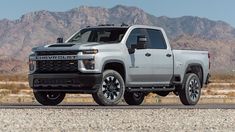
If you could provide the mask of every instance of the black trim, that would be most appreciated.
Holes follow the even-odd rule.
[[[184,76],[186,75],[188,68],[190,68],[192,66],[199,66],[201,68],[202,74],[202,78],[201,87],[203,87],[204,81],[204,73],[202,65],[198,63],[190,63],[192,64],[188,64],[187,68],[186,68]],[[200,77],[199,78],[200,80]]]
[[[29,74],[28,76],[29,80],[29,84],[32,89],[36,91],[59,91],[69,93],[95,93],[100,86],[102,81],[102,74]]]
[[[206,84],[205,82],[206,85],[210,83],[209,78],[210,80],[211,75],[209,74],[207,75]]]
[[[170,92],[175,90],[175,87],[171,87],[169,86],[167,87],[145,87],[141,88],[139,87],[135,87],[127,88],[126,90],[129,92],[150,92],[165,91],[169,91]]]
[[[76,44],[63,44],[57,43],[59,44],[55,44],[48,46],[51,47],[71,47],[75,45]]]
[[[173,70],[173,75],[170,81],[171,84],[174,84],[174,81],[173,83],[175,76],[175,59],[173,51],[171,50],[173,61],[173,66],[172,64]]]
[[[58,50],[54,50],[42,51],[38,50],[40,51],[35,51],[36,55],[40,56],[44,56],[45,54],[45,56],[52,55],[77,55],[79,51],[80,53],[80,50],[62,50],[64,51]]]
[[[181,84],[181,76],[177,74],[178,75],[173,75],[172,79],[171,80],[172,83],[175,84]]]
[[[126,70],[125,63],[123,61],[114,59],[111,59],[106,61],[103,63],[102,70],[102,74],[104,71],[104,69],[107,64],[112,63],[118,63],[122,64],[124,68],[125,78],[122,79],[126,82]]]

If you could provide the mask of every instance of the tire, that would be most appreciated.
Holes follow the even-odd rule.
[[[179,91],[179,96],[182,103],[182,104],[187,105],[196,105],[198,102],[200,98],[201,94],[201,83],[198,76],[196,74],[192,73],[188,73],[187,75],[186,73],[184,80],[182,88]]]
[[[101,86],[98,88],[97,92],[92,94],[93,98],[97,104],[104,106],[111,106],[116,105],[122,100],[125,90],[125,84],[121,75],[117,72],[113,70],[105,70],[103,73],[103,77]]]
[[[57,105],[62,102],[65,97],[65,93],[59,92],[44,92],[34,91],[33,94],[34,92],[34,96],[39,103],[43,105],[49,106],[53,106]]]
[[[155,93],[158,95],[164,97],[165,97],[171,92],[165,91],[160,91]]]
[[[144,100],[145,94],[140,92],[125,92],[124,97],[125,100],[128,105],[138,105],[142,104],[143,100]]]

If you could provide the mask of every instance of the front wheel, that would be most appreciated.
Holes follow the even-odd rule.
[[[184,82],[182,87],[179,91],[179,95],[181,102],[185,105],[196,105],[198,102],[200,98],[201,92],[201,83],[198,76],[196,74],[192,73],[189,73],[185,75]]]
[[[43,92],[35,91],[33,92],[36,99],[40,104],[44,105],[48,105],[53,106],[57,105],[62,102],[65,97],[65,93],[59,92]]]
[[[106,70],[103,72],[103,76],[102,83],[97,92],[92,94],[93,98],[97,104],[105,106],[117,105],[122,99],[125,91],[125,85],[122,76],[117,72],[113,70]]]
[[[125,92],[124,97],[125,100],[127,104],[132,105],[138,105],[142,104],[143,100],[144,100],[145,94],[141,92]]]

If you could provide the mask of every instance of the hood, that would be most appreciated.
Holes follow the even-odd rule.
[[[94,48],[94,46],[99,46],[109,44],[107,43],[88,43],[84,44],[80,43],[56,43],[54,44],[50,44],[43,46],[36,47],[31,50],[34,51],[46,51],[61,50],[84,50]]]

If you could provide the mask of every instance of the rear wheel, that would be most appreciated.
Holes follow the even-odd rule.
[[[99,88],[97,92],[92,94],[93,98],[97,104],[102,105],[116,105],[120,102],[123,97],[125,89],[125,85],[121,75],[117,72],[113,70],[105,70],[103,74],[102,84]]]
[[[143,100],[144,100],[145,94],[141,92],[125,92],[124,97],[125,100],[127,104],[132,105],[138,105],[142,104]]]
[[[196,74],[192,73],[189,73],[185,75],[184,82],[182,87],[179,91],[179,95],[181,102],[185,105],[196,105],[198,102],[200,98],[201,92],[201,83],[198,76]]]
[[[40,104],[45,105],[49,105],[53,106],[57,105],[62,102],[65,96],[65,93],[59,92],[43,92],[35,91],[33,92],[36,99]]]

